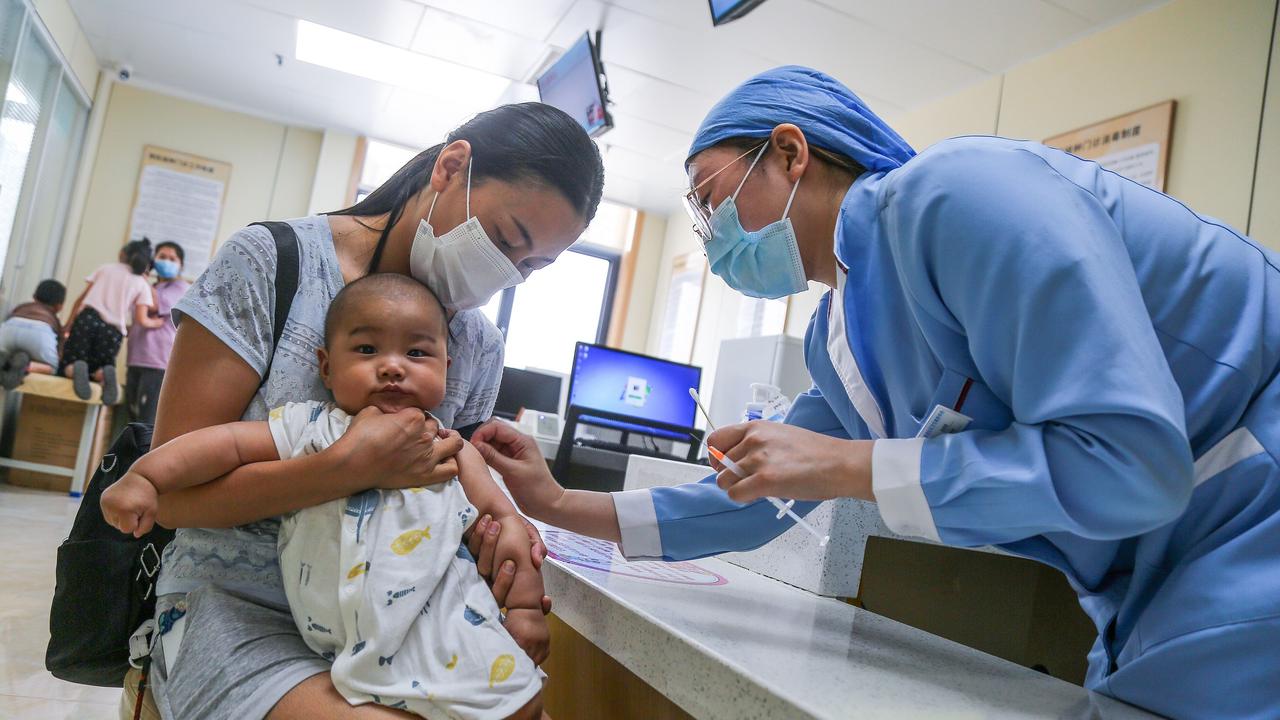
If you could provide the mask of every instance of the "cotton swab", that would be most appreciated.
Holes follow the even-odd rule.
[[[804,519],[792,511],[795,500],[783,501],[776,497],[766,496],[767,500],[779,511],[777,519],[787,516],[818,539],[820,548],[824,546],[829,542],[829,536],[822,534]],[[708,444],[706,446],[709,454],[741,479],[745,479],[747,475],[744,470],[718,449]],[[716,430],[695,388],[690,388],[689,393],[702,413],[712,431]]]

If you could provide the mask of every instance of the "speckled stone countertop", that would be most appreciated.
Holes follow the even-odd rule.
[[[1153,716],[1097,694],[829,598],[824,598],[715,558],[683,563],[626,562],[611,544],[540,525],[552,556],[544,566],[544,579],[558,616],[583,636],[691,714],[699,718],[1071,718],[1147,718]]]

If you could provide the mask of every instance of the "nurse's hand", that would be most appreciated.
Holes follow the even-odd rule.
[[[501,475],[504,483],[522,512],[537,519],[546,521],[551,510],[564,494],[565,490],[553,477],[534,439],[502,422],[494,420],[476,429],[469,441],[480,453],[486,463]]]
[[[777,422],[755,421],[721,428],[707,437],[707,444],[725,453],[747,476],[740,477],[712,458],[712,465],[718,472],[717,483],[734,501],[744,503],[768,496],[801,500],[824,500],[840,497],[852,497],[864,500],[874,500],[871,488],[871,459],[873,442],[837,439],[805,429]]]

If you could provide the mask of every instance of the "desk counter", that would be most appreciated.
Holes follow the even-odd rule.
[[[720,560],[708,559],[682,563],[628,562],[609,543],[542,526],[550,553],[543,575],[557,615],[575,631],[696,718],[850,718],[957,717],[990,718],[1148,718],[1148,714],[1095,693],[893,621],[837,600],[821,597]]]

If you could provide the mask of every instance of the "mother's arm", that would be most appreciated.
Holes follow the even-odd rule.
[[[432,442],[438,428],[418,411],[390,415],[362,412],[340,440],[321,453],[296,459],[247,465],[215,481],[161,496],[156,521],[167,527],[229,527],[267,518],[360,492],[371,487],[407,487],[445,480],[458,472],[452,457],[462,445],[456,436]],[[192,430],[239,420],[256,392],[260,381],[258,374],[238,354],[189,316],[179,327],[162,388],[153,442],[157,446]]]

